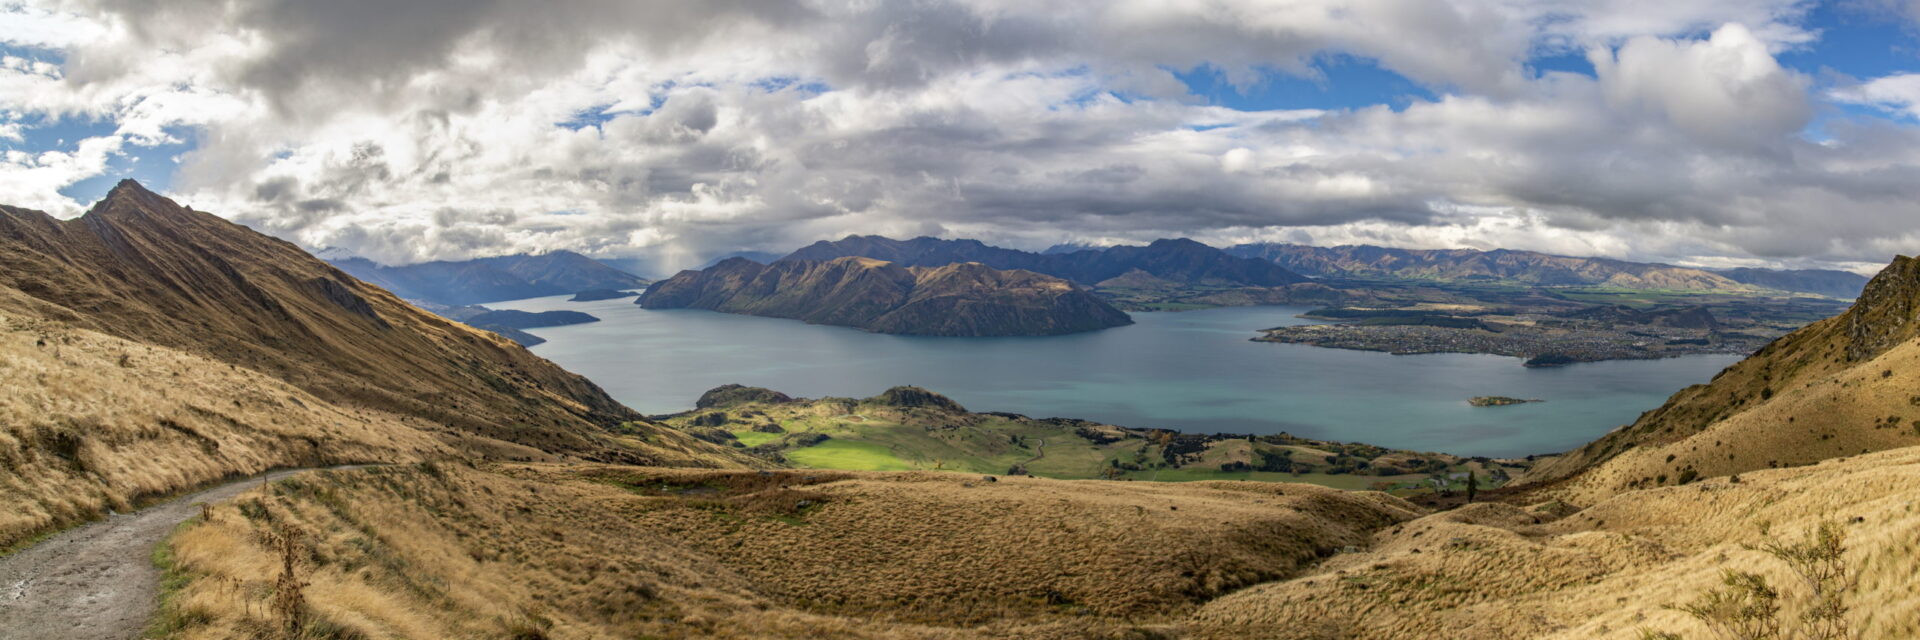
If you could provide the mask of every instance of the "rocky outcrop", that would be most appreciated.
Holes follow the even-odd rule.
[[[802,320],[810,323],[854,327],[882,333],[936,336],[1001,336],[1052,335],[1088,331],[1130,324],[1132,319],[1083,287],[1057,278],[1020,270],[1002,271],[976,263],[910,268],[870,258],[846,257],[824,261],[782,260],[766,266],[741,258],[730,259],[703,271],[685,271],[650,287],[635,303],[650,309],[690,308]]]
[[[968,412],[962,405],[943,395],[923,388],[912,386],[898,386],[889,389],[877,396],[867,399],[867,403],[899,408],[921,408],[960,413]]]
[[[1878,355],[1896,344],[1911,340],[1920,329],[1920,278],[1920,260],[1898,255],[1891,263],[1867,283],[1853,307],[1843,316],[1847,342],[1846,355],[1849,361],[1862,361]]]
[[[707,391],[698,398],[695,405],[697,409],[723,408],[743,404],[759,403],[778,404],[793,402],[794,398],[783,393],[760,387],[752,387],[736,384],[727,384]]]

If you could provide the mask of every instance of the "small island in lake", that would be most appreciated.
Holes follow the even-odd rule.
[[[1502,396],[1479,396],[1470,399],[1469,404],[1475,407],[1482,407],[1505,406],[1529,403],[1543,402],[1542,400],[1534,399],[1524,399]]]

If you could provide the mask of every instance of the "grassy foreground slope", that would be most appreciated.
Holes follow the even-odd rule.
[[[962,474],[712,471],[577,465],[485,465],[475,468],[441,464],[331,471],[279,482],[222,506],[176,535],[171,556],[185,585],[168,598],[160,623],[184,638],[244,638],[279,626],[266,599],[280,566],[270,542],[276,531],[300,531],[310,565],[302,570],[307,628],[352,638],[514,637],[518,638],[693,637],[1039,638],[1154,637],[1173,632],[1200,603],[1244,587],[1289,576],[1343,548],[1365,544],[1368,532],[1418,515],[1418,508],[1383,494],[1268,483],[1124,483],[1007,478],[992,482]]]
[[[1910,447],[1789,469],[1767,470],[1697,482],[1687,486],[1629,490],[1578,512],[1560,502],[1537,505],[1477,504],[1420,518],[1376,533],[1367,552],[1335,556],[1309,575],[1247,589],[1210,602],[1193,617],[1194,638],[1463,638],[1642,639],[1644,631],[1673,632],[1688,638],[1721,638],[1675,607],[1695,603],[1707,590],[1718,587],[1725,569],[1761,574],[1782,595],[1780,619],[1790,624],[1806,612],[1807,588],[1779,561],[1750,546],[1801,540],[1823,522],[1838,523],[1846,538],[1843,562],[1856,586],[1844,592],[1845,618],[1856,639],[1920,638],[1920,587],[1913,578],[1920,556],[1920,508],[1912,488],[1920,481],[1920,448]]]
[[[1348,489],[1379,489],[1407,493],[1442,487],[1461,488],[1468,472],[1478,473],[1482,488],[1492,488],[1528,466],[1526,460],[1498,460],[1386,449],[1370,445],[1312,440],[1288,435],[1191,434],[1159,429],[1138,429],[1064,418],[1037,419],[1011,413],[975,413],[943,395],[915,387],[896,387],[871,398],[794,398],[772,390],[728,384],[705,393],[692,411],[659,418],[665,423],[713,443],[735,446],[768,459],[800,467],[848,470],[943,470],[990,474],[1027,474],[1051,478],[1179,481],[1232,480],[1303,482]]]

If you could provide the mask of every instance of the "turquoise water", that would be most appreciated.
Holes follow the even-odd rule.
[[[728,382],[765,387],[804,397],[873,395],[893,385],[913,384],[946,394],[973,410],[1080,418],[1128,426],[1168,428],[1194,432],[1276,433],[1467,455],[1511,456],[1568,450],[1632,420],[1686,385],[1705,382],[1737,356],[1695,356],[1662,360],[1589,363],[1554,369],[1525,369],[1516,358],[1461,353],[1411,356],[1250,342],[1260,328],[1311,322],[1294,317],[1306,307],[1241,307],[1177,313],[1135,313],[1136,325],[1067,336],[1024,338],[932,338],[883,335],[783,320],[691,310],[645,311],[626,299],[571,304],[562,296],[489,304],[492,308],[585,311],[603,319],[597,323],[530,330],[549,341],[531,351],[593,380],[622,402],[649,414],[683,411],[705,390]],[[1471,408],[1465,400],[1481,394],[1543,399],[1543,403],[1491,408]]]

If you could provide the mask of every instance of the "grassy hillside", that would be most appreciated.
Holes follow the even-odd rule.
[[[313,466],[351,462],[401,462],[452,454],[452,447],[416,422],[395,414],[334,406],[288,384],[257,373],[175,350],[144,345],[39,319],[0,313],[0,374],[8,383],[0,397],[0,546],[0,551],[46,531],[101,515],[108,509],[128,511],[147,499],[231,476],[250,474],[277,467]],[[501,455],[545,455],[501,443]]]
[[[281,569],[270,542],[277,532],[298,531],[304,624],[340,637],[380,639],[407,637],[1029,638],[1146,637],[1168,630],[1204,601],[1246,586],[1286,577],[1342,548],[1365,543],[1367,532],[1417,516],[1417,508],[1385,495],[1262,483],[1123,483],[1012,478],[987,483],[976,476],[944,473],[729,472],[570,465],[496,466],[418,465],[333,472],[277,483],[221,506],[177,535],[171,549],[173,568],[184,584],[169,597],[161,623],[182,638],[242,637],[277,627],[267,596]]]
[[[519,460],[597,459],[656,464],[740,468],[764,462],[647,421],[588,382],[496,335],[439,318],[341,273],[289,244],[187,208],[125,182],[81,218],[62,221],[34,211],[0,207],[0,423],[0,550],[49,531],[218,479],[272,468],[455,457]]]
[[[799,467],[848,470],[945,470],[987,474],[1022,474],[1065,479],[1112,479],[1169,481],[1232,480],[1303,482],[1347,489],[1376,489],[1415,493],[1439,488],[1437,480],[1460,490],[1469,471],[1477,473],[1483,488],[1497,486],[1507,477],[1525,470],[1526,460],[1497,460],[1385,449],[1369,445],[1310,440],[1286,435],[1189,434],[1157,429],[1135,429],[1071,419],[1036,419],[1008,413],[974,413],[939,394],[912,387],[899,387],[872,398],[797,399],[766,389],[726,386],[707,392],[694,411],[661,418],[665,423],[712,442],[738,447],[761,457]]]
[[[1920,637],[1920,596],[1911,575],[1920,558],[1920,509],[1912,502],[1914,482],[1920,481],[1920,448],[1911,447],[1791,469],[1767,470],[1699,481],[1689,486],[1627,491],[1580,512],[1555,502],[1528,507],[1485,503],[1430,515],[1378,532],[1365,552],[1335,556],[1309,575],[1247,589],[1210,602],[1193,617],[1197,638],[1465,638],[1640,639],[1649,631],[1678,633],[1688,638],[1717,638],[1699,621],[1671,607],[1692,604],[1720,583],[1723,570],[1756,572],[1780,593],[1781,619],[1790,629],[1810,601],[1806,588],[1785,563],[1755,548],[1770,543],[1800,543],[1823,522],[1838,524],[1845,536],[1842,564],[1856,587],[1844,591],[1845,620],[1859,639]]]
[[[1596,502],[1623,489],[1684,484],[1693,479],[1810,463],[1829,458],[1920,444],[1920,345],[1912,340],[1920,328],[1920,262],[1902,256],[1872,280],[1854,306],[1839,316],[1817,322],[1776,341],[1716,376],[1711,383],[1682,390],[1660,408],[1582,448],[1536,467],[1523,480],[1546,487],[1542,493],[1585,504]]]
[[[610,434],[611,428],[643,419],[584,378],[565,371],[501,337],[440,318],[348,276],[290,244],[173,202],[126,180],[79,219],[58,220],[39,212],[0,206],[0,287],[17,293],[0,299],[0,310],[47,319],[145,344],[180,350],[285,381],[331,403],[411,416],[446,427],[451,438],[509,442],[553,453],[628,463],[661,463]]]

